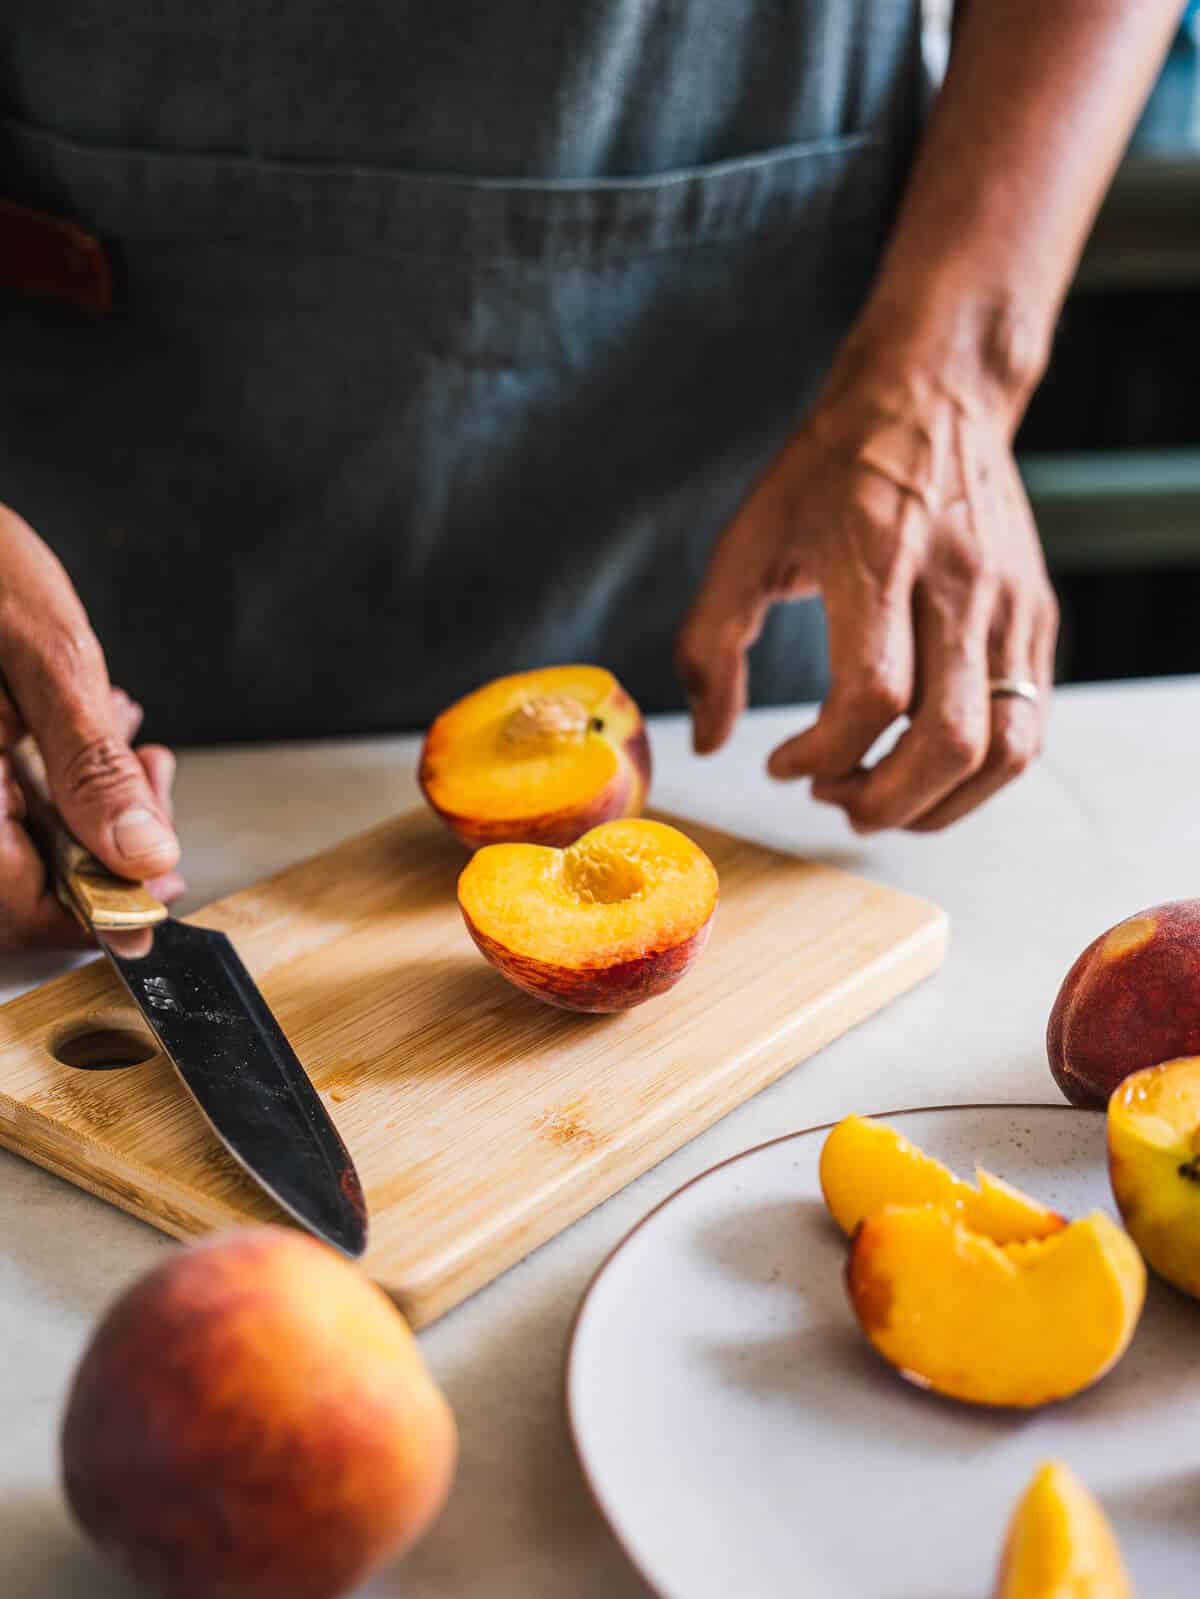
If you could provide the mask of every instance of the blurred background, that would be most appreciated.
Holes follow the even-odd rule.
[[[1050,368],[1017,438],[1018,457],[1062,608],[1059,678],[1071,681],[1200,671],[1200,0],[1193,1],[1101,212],[1061,319]],[[950,0],[928,0],[928,58],[935,74],[942,56]]]

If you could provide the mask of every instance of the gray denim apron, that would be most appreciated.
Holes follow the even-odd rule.
[[[117,270],[115,308],[103,317],[15,293],[0,296],[0,497],[24,514],[64,559],[107,650],[114,678],[145,703],[154,735],[177,740],[347,733],[419,726],[450,699],[497,673],[572,658],[610,665],[649,710],[681,705],[671,644],[714,539],[804,409],[866,291],[908,166],[920,111],[919,0],[359,0],[158,0],[114,8],[100,0],[13,0],[0,23],[0,194],[83,224],[104,242]],[[817,606],[779,609],[754,655],[752,685],[758,701],[820,692],[824,649]]]

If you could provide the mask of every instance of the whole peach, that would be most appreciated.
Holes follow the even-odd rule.
[[[387,1298],[330,1250],[294,1230],[261,1227],[188,1247],[138,1281],[118,1300],[97,1329],[75,1375],[62,1430],[62,1462],[67,1500],[84,1529],[134,1574],[170,1599],[335,1599],[417,1538],[439,1510],[449,1489],[456,1457],[456,1430],[449,1407],[424,1366],[416,1341]]]
[[[1065,1097],[1079,1106],[1102,1108],[1117,1085],[1129,1074],[1170,1059],[1200,1054],[1200,901],[1193,898],[1152,907],[1116,925],[1087,947],[1068,972],[1051,1011],[1047,1034],[1049,1067]]]

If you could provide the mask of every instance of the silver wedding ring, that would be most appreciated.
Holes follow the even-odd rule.
[[[1035,705],[1039,703],[1041,695],[1037,684],[1030,679],[1000,678],[989,681],[989,693],[991,698],[1016,698],[1025,700]]]

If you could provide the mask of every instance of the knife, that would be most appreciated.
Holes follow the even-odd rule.
[[[41,755],[28,737],[17,747],[15,763],[29,799],[29,820],[43,845],[57,896],[95,938],[214,1133],[245,1171],[302,1226],[353,1258],[366,1249],[368,1222],[362,1186],[350,1155],[271,1010],[225,934],[176,921],[144,885],[119,878],[107,870],[72,835],[52,804]]]

